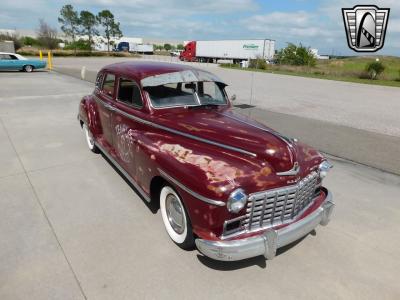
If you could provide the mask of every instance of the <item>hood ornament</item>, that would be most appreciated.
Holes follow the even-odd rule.
[[[291,169],[287,171],[281,172],[280,172],[275,173],[279,176],[293,176],[298,174],[300,170],[300,166],[299,166],[298,162],[295,162],[292,168],[293,169]]]

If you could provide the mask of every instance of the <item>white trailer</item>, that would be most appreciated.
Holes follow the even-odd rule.
[[[151,44],[145,44],[129,43],[129,52],[135,52],[140,53],[153,54],[154,50],[154,46]]]
[[[198,61],[202,61],[212,59],[227,59],[237,61],[259,58],[269,60],[273,59],[275,52],[275,41],[268,39],[253,39],[251,40],[231,40],[209,41],[196,41],[196,50],[195,55]]]

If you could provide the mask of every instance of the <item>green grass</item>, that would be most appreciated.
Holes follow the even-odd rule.
[[[52,55],[55,57],[92,57],[90,56],[99,57],[104,57],[102,56],[111,57],[140,57],[140,55],[127,52],[115,52],[109,51],[111,52],[101,51],[92,51],[78,50],[75,54],[74,50],[63,50],[57,49],[52,51]],[[34,56],[39,57],[39,49],[31,48],[22,48],[17,51],[18,54],[25,56]],[[42,50],[43,56],[47,57],[48,50]]]
[[[400,87],[400,58],[384,56],[378,58],[385,65],[385,71],[379,76],[377,80],[366,79],[366,74],[365,69],[367,64],[374,61],[377,57],[373,57],[353,57],[340,59],[320,60],[315,67],[294,66],[278,65],[267,65],[266,69],[251,69],[253,68],[241,69],[238,65],[226,64],[221,66],[225,68],[230,68],[239,69],[247,71],[265,72],[279,74],[306,77],[342,81],[387,86]]]

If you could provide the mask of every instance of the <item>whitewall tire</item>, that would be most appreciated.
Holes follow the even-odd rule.
[[[161,213],[165,228],[168,234],[173,241],[179,246],[184,249],[189,249],[194,247],[194,239],[191,224],[182,201],[177,193],[174,189],[167,185],[166,185],[161,189],[160,196],[160,207]]]
[[[88,147],[91,151],[95,153],[99,153],[99,150],[95,144],[94,138],[92,134],[85,123],[82,127],[85,137]]]

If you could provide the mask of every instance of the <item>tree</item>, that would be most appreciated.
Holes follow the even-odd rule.
[[[163,47],[166,51],[170,51],[172,48],[172,46],[170,44],[166,43],[165,43]]]
[[[61,23],[61,29],[67,37],[71,37],[73,46],[74,45],[76,45],[76,37],[79,33],[79,29],[80,21],[78,14],[78,12],[74,10],[72,5],[68,4],[68,5],[63,6],[60,11],[60,17],[58,18],[58,22]],[[76,46],[74,50],[76,56]]]
[[[15,33],[7,33],[7,32],[4,34],[0,34],[0,41],[13,41],[14,47],[15,51],[16,50],[20,49],[23,45],[23,40],[19,38],[19,36]]]
[[[281,64],[295,65],[299,65],[316,66],[316,59],[314,55],[309,48],[307,48],[301,45],[297,46],[291,43],[289,43],[287,47],[280,50],[277,55],[277,62]]]
[[[104,28],[104,37],[107,41],[107,47],[108,53],[110,50],[110,39],[114,37],[118,38],[122,37],[122,33],[120,29],[120,24],[119,22],[115,22],[114,15],[108,10],[104,10],[100,12],[99,12],[97,16],[97,19],[100,25],[101,24]]]
[[[38,46],[40,44],[38,40],[34,38],[27,36],[25,36],[21,38],[22,43],[26,46]]]
[[[177,46],[177,50],[184,50],[184,48],[183,44],[178,44]]]
[[[90,51],[91,51],[93,42],[93,37],[94,35],[98,35],[99,33],[96,27],[98,24],[97,17],[90,12],[84,10],[80,12],[80,24],[82,28],[80,32],[80,33],[88,36],[88,43],[90,47]]]
[[[37,37],[40,44],[41,45],[46,48],[52,50],[57,48],[58,44],[57,34],[57,30],[49,25],[42,19],[40,19],[39,22],[39,27],[37,30]]]

